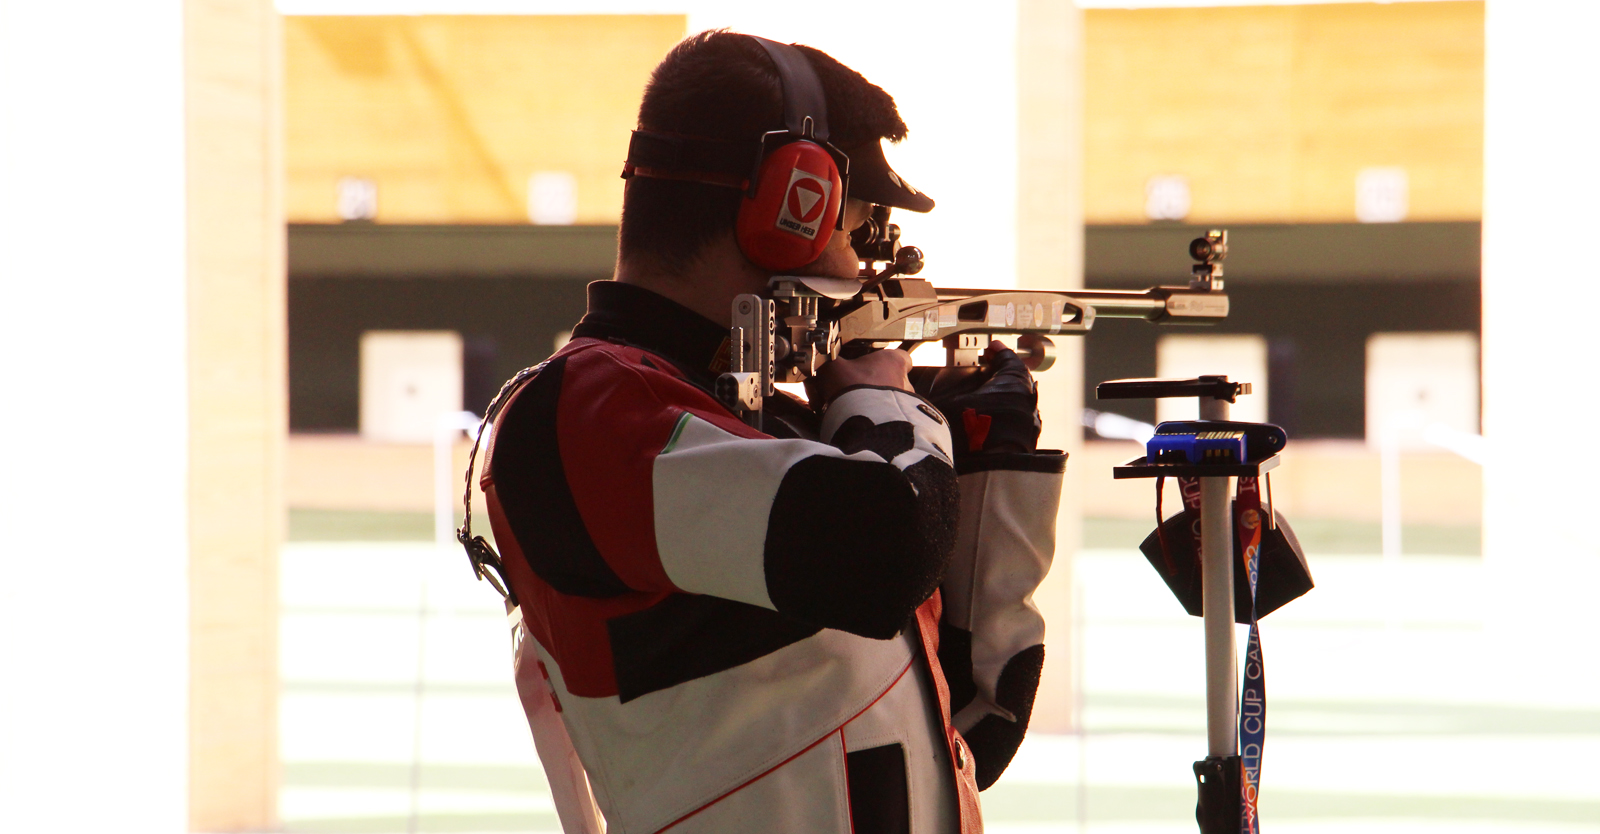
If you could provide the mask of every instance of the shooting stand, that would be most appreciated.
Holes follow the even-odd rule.
[[[1277,467],[1280,458],[1275,454],[1262,459],[1235,463],[1197,464],[1151,462],[1143,455],[1113,469],[1114,478],[1198,477],[1201,487],[1201,518],[1200,551],[1205,642],[1208,757],[1194,764],[1199,794],[1196,817],[1202,834],[1242,834],[1243,826],[1241,779],[1242,761],[1239,754],[1238,703],[1239,684],[1235,638],[1233,517],[1231,511],[1231,479],[1237,476],[1259,476]],[[1129,399],[1195,397],[1199,399],[1199,414],[1201,421],[1228,421],[1230,405],[1238,395],[1251,393],[1249,383],[1229,382],[1226,376],[1203,376],[1193,379],[1137,379],[1102,382],[1097,388],[1098,399]]]

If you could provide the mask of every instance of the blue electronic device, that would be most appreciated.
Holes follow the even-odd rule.
[[[1272,424],[1201,420],[1197,421],[1169,421],[1160,424],[1146,446],[1147,459],[1151,464],[1172,463],[1196,465],[1252,462],[1267,458],[1281,451],[1286,444],[1287,436],[1283,429]]]
[[[1216,431],[1160,433],[1160,429],[1146,444],[1147,459],[1153,463],[1177,463],[1200,464],[1243,463],[1247,461],[1245,432],[1239,431]]]

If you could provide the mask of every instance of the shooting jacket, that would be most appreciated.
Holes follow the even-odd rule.
[[[862,386],[840,393],[820,417],[794,399],[771,397],[764,432],[747,426],[708,393],[726,353],[724,329],[659,295],[616,282],[597,282],[572,341],[513,392],[497,418],[480,483],[525,628],[517,679],[531,723],[556,711],[610,832],[948,832],[981,830],[976,792],[1005,769],[1025,731],[1043,658],[1043,622],[1030,597],[1049,566],[1064,455],[954,455],[944,417],[919,395]]]

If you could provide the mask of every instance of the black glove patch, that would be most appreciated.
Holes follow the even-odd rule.
[[[865,415],[855,415],[844,421],[832,436],[833,443],[848,455],[863,451],[870,451],[889,461],[913,448],[915,443],[915,428],[907,421],[894,421],[876,425]]]
[[[1036,450],[1041,423],[1038,411],[1036,386],[1023,360],[1013,350],[1001,348],[992,352],[989,368],[946,368],[931,377],[919,374],[917,388],[948,418],[956,457],[982,453],[1030,453]]]

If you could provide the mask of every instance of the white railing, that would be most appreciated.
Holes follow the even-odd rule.
[[[1487,454],[1487,443],[1481,435],[1462,431],[1438,422],[1427,423],[1420,411],[1400,410],[1391,413],[1383,420],[1379,435],[1382,557],[1387,561],[1397,560],[1402,555],[1401,456],[1403,441],[1408,433],[1420,430],[1421,439],[1431,445],[1444,449],[1479,465],[1483,465]]]
[[[1136,441],[1143,445],[1154,435],[1155,426],[1114,413],[1098,411],[1093,409],[1083,409],[1082,425],[1093,429],[1102,438],[1113,439],[1126,439]]]
[[[441,413],[436,424],[433,441],[434,483],[434,530],[436,544],[447,550],[455,541],[454,515],[465,485],[462,473],[453,472],[453,452],[455,444],[464,431],[471,438],[477,431],[481,421],[480,417],[469,411]],[[485,426],[485,436],[491,431],[490,427]]]

